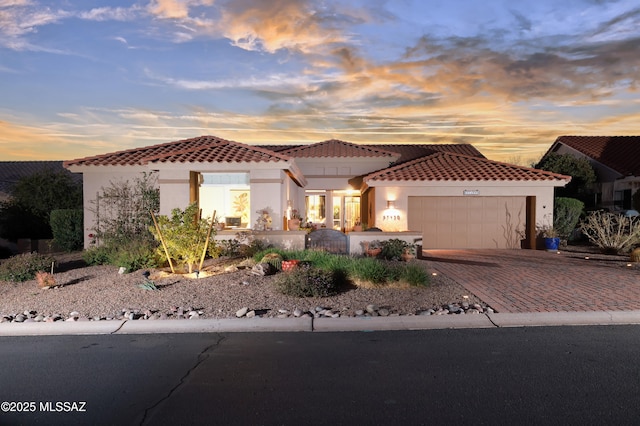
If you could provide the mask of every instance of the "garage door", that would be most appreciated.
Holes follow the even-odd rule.
[[[409,197],[408,226],[410,230],[421,231],[423,235],[423,247],[437,249],[476,248],[520,248],[520,237],[515,230],[524,231],[526,223],[526,197],[485,197],[471,196],[469,197]]]

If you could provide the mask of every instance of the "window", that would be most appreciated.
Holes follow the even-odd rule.
[[[249,177],[248,173],[203,173],[199,190],[199,201],[203,217],[210,216],[215,210],[217,219],[231,227],[239,227],[244,228],[249,226],[250,210],[250,194]]]
[[[326,209],[325,205],[326,195],[306,195],[305,198],[306,215],[308,220],[314,223],[320,223],[325,221],[326,215]]]

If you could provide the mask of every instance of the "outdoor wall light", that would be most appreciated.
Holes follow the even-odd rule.
[[[393,200],[387,200],[387,209],[395,209],[395,201]]]

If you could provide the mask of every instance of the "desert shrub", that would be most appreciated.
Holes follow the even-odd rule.
[[[388,260],[401,260],[403,252],[409,246],[406,242],[402,240],[393,238],[395,239],[391,239],[385,240],[381,242],[382,246],[381,257]]]
[[[377,284],[383,284],[387,279],[387,266],[381,262],[373,258],[363,258],[352,261],[349,271],[349,275],[358,280],[367,281]]]
[[[274,281],[274,285],[279,292],[286,295],[298,297],[327,297],[332,296],[338,293],[342,280],[331,271],[320,269],[313,267],[300,267],[278,275]]]
[[[51,273],[42,271],[38,271],[35,275],[35,278],[39,287],[42,288],[54,286],[56,283],[55,278]]]
[[[422,267],[418,265],[412,264],[408,264],[401,269],[400,280],[407,282],[410,286],[428,286],[430,283],[430,277],[426,270]]]
[[[115,247],[108,245],[89,248],[83,252],[83,260],[89,265],[98,265],[107,264],[125,268],[128,271],[133,271],[144,268],[154,267],[160,265],[161,261],[157,254],[157,245],[148,241],[135,241]]]
[[[226,240],[218,241],[217,245],[220,251],[220,256],[231,257],[235,257],[240,256],[241,252],[241,245],[238,240],[234,239],[230,239]]]
[[[558,237],[564,240],[568,240],[578,223],[584,208],[584,203],[578,199],[563,197],[556,197],[554,205],[554,222],[553,227],[557,233]]]
[[[264,255],[260,261],[260,263],[267,263],[269,264],[278,271],[282,270],[282,266],[283,256],[280,254],[276,252],[272,252]]]
[[[8,258],[0,263],[0,280],[16,282],[21,282],[34,279],[37,272],[42,271],[47,271],[51,269],[51,265],[54,260],[49,256],[42,255],[34,252],[35,253],[25,253]]]
[[[157,245],[147,241],[134,241],[120,247],[116,250],[112,252],[109,260],[109,264],[124,268],[129,272],[135,271],[144,268],[150,268],[158,266],[161,262],[156,249]]]
[[[605,252],[611,252],[615,253],[628,251],[636,244],[640,243],[640,220],[636,218],[631,218],[612,213],[599,211],[594,211],[588,215],[581,225],[581,229],[590,241]]]
[[[115,249],[110,246],[103,245],[105,246],[98,246],[92,247],[84,251],[82,255],[84,261],[89,265],[98,265],[109,264]]]
[[[82,249],[83,245],[83,209],[58,209],[52,211],[50,215],[50,225],[52,230],[53,238],[56,244],[64,250],[69,252]]]
[[[282,259],[287,260],[289,259],[287,250],[279,249],[279,248],[272,247],[270,248],[264,249],[255,253],[253,256],[253,260],[257,262],[257,263],[261,262],[264,257],[270,254],[274,254],[280,255]]]
[[[189,273],[193,272],[193,266],[199,263],[206,245],[207,235],[211,244],[216,231],[212,228],[209,236],[210,225],[209,219],[199,219],[199,209],[197,203],[193,203],[183,210],[177,208],[173,209],[170,217],[166,216],[157,216],[157,228],[151,225],[150,230],[156,240],[161,241],[160,232],[164,241],[164,247],[159,247],[157,251],[159,255],[165,258],[169,257],[187,266]],[[168,252],[168,257],[165,251],[165,247]]]

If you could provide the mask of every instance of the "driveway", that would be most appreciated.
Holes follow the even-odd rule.
[[[471,293],[480,298],[498,312],[561,312],[619,310],[640,310],[640,264],[628,264],[625,257],[562,251],[557,253],[538,250],[507,250],[487,249],[483,250],[424,250],[423,255],[432,269],[445,275],[462,285]]]

